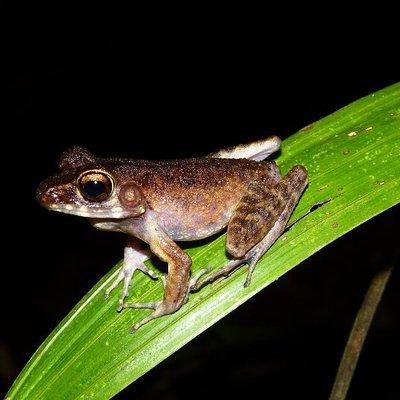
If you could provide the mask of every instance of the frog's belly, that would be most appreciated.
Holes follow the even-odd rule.
[[[195,228],[189,227],[185,229],[168,229],[168,234],[176,241],[185,241],[200,240],[211,236],[223,230],[228,224],[230,218],[227,218],[222,221],[213,222],[206,225]]]
[[[157,220],[161,222],[164,229],[171,238],[176,241],[188,241],[204,239],[223,230],[227,226],[231,216],[235,209],[238,201],[236,201],[221,209],[212,206],[209,210],[201,209],[193,209],[185,210],[185,212],[167,212],[157,213]]]

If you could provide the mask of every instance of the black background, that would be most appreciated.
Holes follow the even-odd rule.
[[[257,18],[238,13],[197,10],[120,10],[115,7],[101,10],[88,5],[65,9],[63,5],[14,1],[2,3],[1,80],[3,207],[4,256],[12,255],[3,265],[1,282],[0,393],[5,392],[34,351],[63,317],[75,304],[122,255],[124,238],[115,234],[94,231],[83,219],[47,212],[36,203],[34,193],[40,180],[55,172],[59,154],[70,145],[81,144],[100,156],[125,156],[135,158],[169,158],[201,155],[220,148],[274,134],[284,138],[306,125],[365,95],[398,81],[400,76],[394,49],[385,41],[387,48],[376,38],[363,36],[341,38],[339,30],[350,30],[352,21],[341,21],[340,28],[312,24],[309,34],[305,32],[305,20],[286,26],[272,26],[274,15]],[[235,398],[246,394],[252,396],[264,389],[271,398],[327,398],[352,320],[373,272],[393,256],[398,235],[398,209],[393,209],[370,221],[324,249],[228,316],[116,397],[120,399],[146,399],[161,396],[167,399],[195,398],[211,394]],[[352,399],[378,398],[391,399],[399,396],[396,367],[400,326],[398,317],[399,293],[399,273],[395,270],[366,344],[350,393]],[[332,38],[322,37],[321,27],[327,32],[335,30]]]

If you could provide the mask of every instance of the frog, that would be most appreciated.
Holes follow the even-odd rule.
[[[188,295],[221,278],[227,277],[246,264],[248,268],[244,286],[249,286],[256,264],[284,231],[291,215],[308,183],[308,173],[303,165],[294,165],[286,175],[282,176],[276,163],[268,157],[280,149],[281,139],[275,135],[252,142],[227,148],[201,157],[182,159],[153,160],[97,157],[83,147],[75,146],[66,150],[59,160],[59,172],[41,182],[37,190],[37,198],[40,204],[50,210],[86,218],[96,229],[125,233],[128,239],[124,251],[123,264],[114,280],[104,293],[106,298],[121,284],[122,288],[118,301],[117,311],[128,309],[151,309],[151,313],[131,327],[132,333],[154,319],[174,313],[188,301]],[[182,248],[181,242],[201,240],[215,235],[226,230],[226,249],[228,261],[213,272],[207,267],[201,268],[199,272],[192,276],[191,271],[192,259]],[[163,298],[149,302],[128,302],[131,281],[135,271],[140,271],[153,279],[161,278],[164,290]],[[167,264],[167,274],[160,274],[146,265],[145,261],[154,255]]]

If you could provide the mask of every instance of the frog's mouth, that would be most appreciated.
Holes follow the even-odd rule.
[[[54,203],[50,204],[42,204],[44,207],[50,210],[72,215],[89,218],[104,219],[121,219],[129,217],[130,214],[121,207],[116,207],[104,208],[96,206],[92,207],[84,205],[58,204]]]

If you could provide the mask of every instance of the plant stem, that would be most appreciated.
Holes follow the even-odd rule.
[[[356,317],[340,363],[329,400],[344,400],[351,382],[364,342],[373,318],[380,301],[387,282],[392,272],[393,266],[389,265],[376,273],[372,278],[367,292]]]

